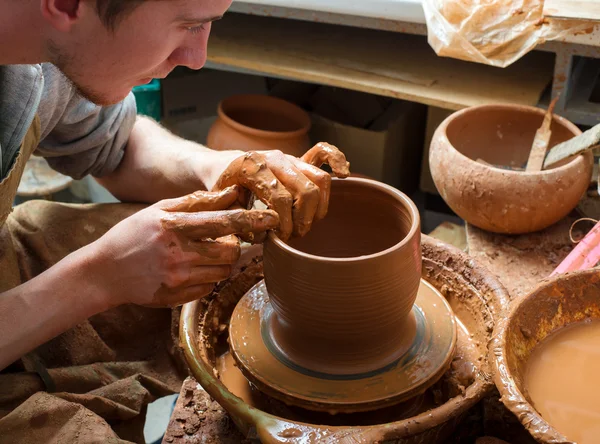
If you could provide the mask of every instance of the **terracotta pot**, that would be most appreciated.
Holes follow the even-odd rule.
[[[216,150],[240,150],[244,151],[277,150],[300,158],[311,146],[308,133],[311,124],[309,115],[301,108],[291,103],[278,98],[264,95],[236,95],[223,100],[218,107],[218,118],[211,127],[207,139],[207,146]]]
[[[278,348],[288,359],[305,368],[331,374],[353,374],[373,371],[389,364],[405,353],[414,338],[416,326],[411,310],[416,298],[421,276],[420,219],[417,208],[409,198],[396,189],[382,183],[366,179],[333,179],[328,216],[315,224],[305,237],[293,239],[287,245],[271,232],[264,246],[264,263],[265,281],[275,315],[271,326],[273,338]]]
[[[437,128],[432,140],[429,159],[431,172],[436,186],[442,197],[454,212],[469,223],[488,231],[509,234],[520,234],[541,230],[559,221],[574,209],[588,188],[593,168],[593,157],[591,152],[578,156],[551,169],[535,173],[507,170],[476,162],[481,159],[489,164],[520,166],[526,164],[536,130],[542,122],[545,111],[539,108],[515,105],[486,105],[468,108],[451,115]],[[581,133],[576,126],[562,117],[553,116],[551,147]]]
[[[492,345],[493,364],[495,368],[495,383],[501,395],[501,401],[517,418],[536,441],[542,443],[567,443],[572,442],[555,429],[538,413],[531,403],[524,385],[528,361],[534,348],[553,333],[571,324],[588,319],[600,320],[600,272],[596,270],[586,270],[572,273],[547,280],[527,295],[512,302],[508,315],[497,324]]]
[[[369,423],[360,422],[364,415],[350,417],[347,425],[341,424],[341,419],[327,414],[321,418],[295,409],[293,419],[283,417],[279,404],[272,412],[269,408],[277,402],[270,399],[262,409],[253,407],[231,393],[219,379],[215,362],[221,341],[226,342],[228,332],[220,327],[226,325],[238,300],[261,279],[259,264],[249,266],[221,288],[211,299],[194,301],[185,305],[181,312],[180,336],[186,359],[194,376],[206,391],[226,409],[239,429],[247,436],[257,438],[265,444],[286,442],[307,444],[327,442],[352,443],[393,442],[397,444],[432,444],[449,441],[457,426],[470,410],[491,393],[494,387],[488,362],[487,346],[491,340],[492,330],[508,302],[508,295],[501,283],[462,251],[423,235],[422,240],[423,266],[423,278],[440,290],[447,299],[467,332],[463,339],[459,338],[458,350],[475,348],[474,353],[463,358],[465,368],[472,366],[474,370],[473,378],[463,383],[458,391],[442,392],[441,404],[422,412],[418,411],[407,415],[396,407],[384,412],[374,412],[377,419]],[[446,381],[454,381],[451,374]],[[328,421],[337,423],[328,425]]]

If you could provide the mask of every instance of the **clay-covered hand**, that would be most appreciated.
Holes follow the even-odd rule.
[[[277,213],[271,210],[228,210],[239,198],[239,187],[233,186],[218,192],[201,191],[179,198],[163,200],[139,212],[117,224],[95,243],[96,257],[100,258],[97,275],[100,285],[105,286],[109,306],[131,303],[148,306],[176,306],[208,295],[217,283],[228,278],[240,255],[240,245],[236,235],[260,234],[277,227],[280,222]]]
[[[249,152],[235,159],[222,174],[213,189],[220,190],[235,184],[240,185],[253,194],[271,209],[278,213],[280,221],[278,236],[285,241],[292,235],[303,236],[309,231],[314,221],[324,218],[328,208],[331,185],[331,175],[319,168],[323,164],[329,164],[334,176],[344,178],[350,176],[349,165],[343,153],[333,145],[321,142],[314,146],[300,159],[284,154],[280,151],[271,151]],[[241,200],[247,204],[248,194]]]

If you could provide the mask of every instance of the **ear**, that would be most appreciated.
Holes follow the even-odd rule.
[[[82,3],[84,3],[80,0],[41,0],[41,12],[46,21],[59,31],[65,32],[69,32],[80,16]]]

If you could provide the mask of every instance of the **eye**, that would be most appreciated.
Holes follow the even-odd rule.
[[[202,24],[202,25],[190,27],[187,27],[186,30],[192,34],[198,34],[205,30],[205,24]]]

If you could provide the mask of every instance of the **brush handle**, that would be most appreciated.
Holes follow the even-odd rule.
[[[554,276],[560,274],[572,271],[588,269],[595,267],[600,261],[600,221],[594,227],[581,241],[576,247],[553,272],[550,276]]]

